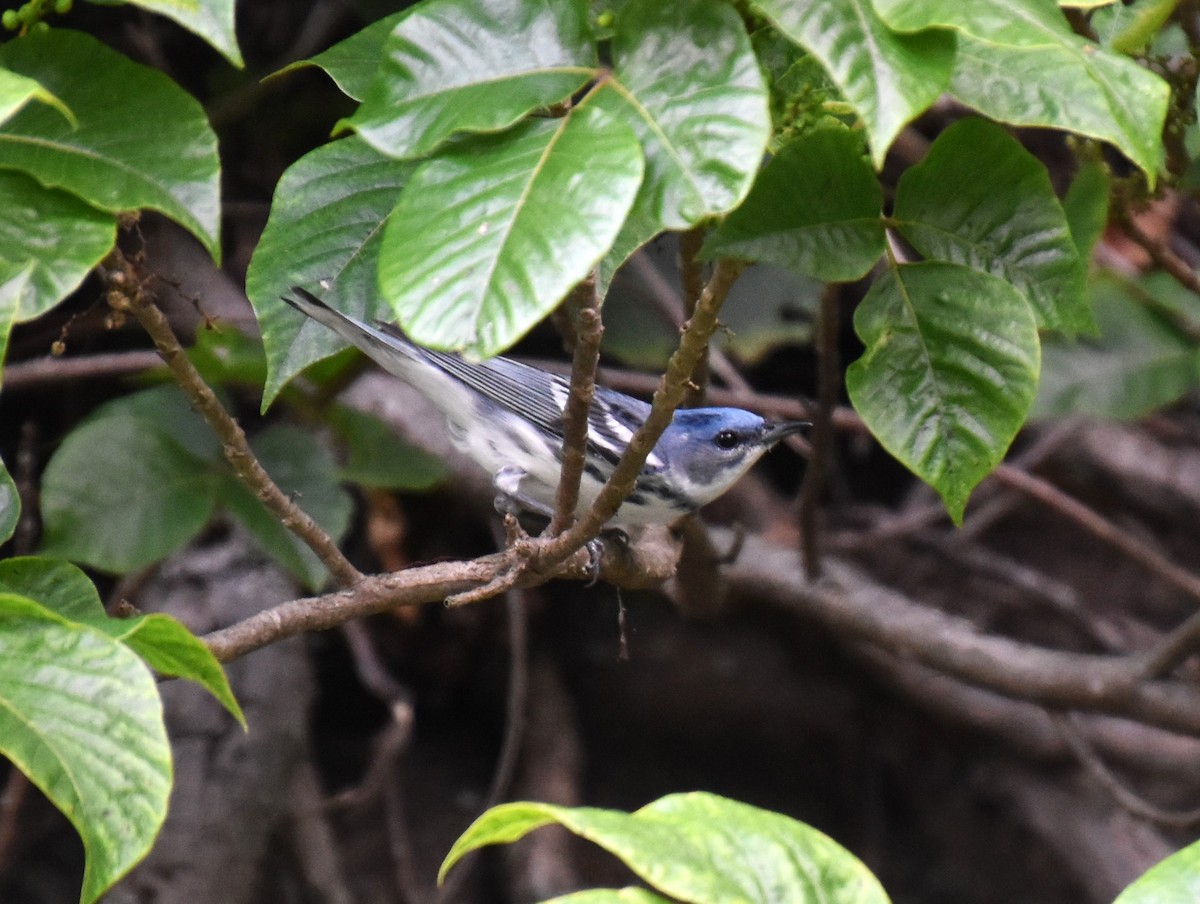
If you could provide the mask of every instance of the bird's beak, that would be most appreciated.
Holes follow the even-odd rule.
[[[761,441],[764,447],[769,448],[791,435],[802,432],[811,426],[811,421],[786,421],[767,426],[764,430]]]

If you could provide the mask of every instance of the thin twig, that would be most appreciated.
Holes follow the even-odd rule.
[[[1149,650],[1143,653],[1141,671],[1146,679],[1162,677],[1200,649],[1200,611],[1192,615],[1162,638]]]
[[[841,380],[838,347],[839,305],[840,285],[830,283],[821,293],[817,324],[817,347],[819,371],[818,406],[813,422],[811,437],[811,451],[799,498],[799,514],[801,522],[801,551],[806,573],[811,580],[820,576],[820,540],[817,521],[817,503],[830,469],[830,461],[833,451],[833,413],[837,405]]]
[[[114,310],[132,313],[154,341],[159,353],[193,405],[221,441],[225,456],[238,476],[267,508],[280,519],[282,524],[310,547],[340,585],[349,586],[361,580],[362,575],[343,555],[334,541],[275,484],[252,452],[243,430],[227,411],[188,358],[164,314],[154,303],[143,276],[136,266],[115,248],[103,267],[109,283],[108,300]]]
[[[117,377],[140,373],[162,365],[162,360],[157,353],[148,350],[63,357],[51,356],[5,365],[3,369],[3,386],[6,391],[15,391],[41,385],[78,380]]]
[[[1200,578],[1179,566],[1150,546],[1131,534],[1121,529],[1093,509],[1047,482],[1010,465],[1002,464],[993,473],[997,479],[1039,501],[1119,550],[1130,559],[1142,565],[1195,600],[1200,602]]]
[[[673,355],[654,395],[650,414],[634,435],[615,469],[587,513],[568,530],[545,543],[535,554],[536,566],[539,570],[551,568],[562,562],[597,534],[616,513],[624,500],[633,490],[637,478],[650,452],[669,424],[686,390],[690,376],[717,325],[717,314],[730,288],[745,266],[742,262],[723,259],[717,262],[711,279],[705,287],[695,313],[682,333],[679,346]]]
[[[579,499],[580,485],[585,466],[589,411],[595,392],[595,374],[598,365],[603,328],[600,313],[600,300],[597,290],[596,275],[593,271],[572,294],[567,306],[575,312],[574,334],[575,338],[569,395],[563,413],[563,429],[562,462],[556,496],[556,507],[549,529],[551,536],[560,533],[573,522]]]
[[[1184,811],[1172,811],[1156,806],[1128,787],[1109,769],[1074,722],[1071,714],[1052,713],[1051,717],[1067,745],[1078,760],[1120,806],[1135,816],[1172,828],[1189,829],[1200,823],[1200,808]]]
[[[704,227],[696,227],[681,234],[679,239],[678,261],[684,318],[691,318],[704,290],[704,267],[698,257],[704,238]],[[708,379],[708,362],[712,350],[706,349],[693,369],[683,405],[694,406],[704,404]]]
[[[1126,210],[1118,208],[1116,213],[1122,228],[1136,244],[1143,248],[1154,262],[1184,287],[1194,293],[1200,294],[1200,276],[1164,242],[1158,240],[1146,233]]]

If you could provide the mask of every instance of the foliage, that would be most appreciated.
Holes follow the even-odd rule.
[[[1119,895],[1114,904],[1173,904],[1177,902],[1195,900],[1200,893],[1200,841],[1195,843],[1165,858],[1140,877]]]
[[[674,900],[699,904],[722,901],[852,904],[887,904],[888,898],[874,876],[858,859],[820,831],[790,818],[712,794],[696,792],[668,795],[630,814],[594,808],[571,808],[526,802],[497,805],[483,814],[460,836],[443,862],[438,881],[466,854],[483,846],[516,841],[536,829],[554,822],[614,854],[651,887]],[[660,901],[665,899],[632,888],[570,895],[554,900],[600,902]]]
[[[1060,203],[1042,164],[999,125],[1048,127],[1070,133],[1077,148],[1104,141],[1130,161],[1149,190],[1160,176],[1169,85],[1129,55],[1153,43],[1171,4],[1094,12],[1095,41],[1076,33],[1055,3],[966,4],[950,0],[761,0],[750,8],[709,0],[626,0],[593,21],[586,0],[425,0],[312,57],[359,107],[338,126],[351,134],[303,156],[282,177],[246,285],[262,328],[266,365],[264,407],[278,397],[309,403],[288,381],[340,347],[278,300],[296,282],[322,291],[353,315],[397,320],[417,341],[483,358],[509,347],[554,309],[573,285],[595,270],[603,289],[635,250],[662,233],[707,229],[704,257],[732,256],[784,268],[801,280],[852,281],[876,273],[854,320],[865,350],[846,375],[851,401],[882,445],[938,491],[957,520],[974,486],[1000,460],[1037,399],[1040,413],[1087,409],[1126,417],[1170,401],[1196,385],[1196,301],[1153,278],[1087,283],[1087,260],[1107,218],[1109,174],[1089,161]],[[174,80],[85,34],[49,25],[71,5],[31,0],[3,20],[17,36],[0,45],[0,205],[23,214],[0,223],[0,361],[13,324],[39,316],[70,294],[112,250],[123,218],[145,209],[159,211],[191,231],[215,259],[221,254],[218,140],[199,104]],[[75,822],[89,854],[82,899],[92,901],[147,850],[164,812],[171,765],[149,667],[200,682],[239,715],[219,667],[181,626],[157,616],[115,622],[103,615],[92,583],[72,566],[46,557],[15,560],[0,572],[0,745]],[[310,587],[324,572],[224,464],[218,444],[176,393],[154,388],[104,405],[65,439],[45,473],[46,549],[103,570],[137,569],[179,548],[223,505]],[[616,850],[667,895],[705,901],[703,884],[743,880],[700,870],[694,851],[643,833],[667,826],[712,849],[714,819],[783,836],[796,862],[859,884],[865,900],[885,900],[861,864],[808,827],[707,795],[678,795],[629,815],[522,804],[491,811],[452,850],[446,868],[467,849],[556,820]],[[442,478],[439,465],[396,449],[372,455],[380,423],[335,407],[329,421],[351,451],[341,472],[324,448],[294,427],[271,427],[254,441],[267,469],[336,537],[348,522],[349,502],[337,479],[387,486],[426,486]],[[878,175],[898,134],[947,92],[980,114],[945,129],[889,193]],[[181,24],[240,66],[232,0],[134,1]],[[205,342],[192,354],[216,384],[262,379],[261,363],[233,338],[227,346]],[[15,484],[0,466],[0,543],[13,535],[19,508]],[[122,776],[137,778],[132,791],[98,768],[97,752],[114,749]],[[134,493],[111,494],[110,473],[133,477]],[[625,888],[611,900],[659,900],[653,893]],[[56,692],[75,681],[90,687],[83,701]],[[1100,337],[1072,346],[1064,339],[1100,328]],[[44,665],[45,687],[23,683]],[[1049,337],[1039,395],[1043,332]],[[66,731],[79,718],[87,734]]]

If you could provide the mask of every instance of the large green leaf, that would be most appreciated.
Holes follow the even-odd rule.
[[[924,257],[955,262],[1002,277],[1022,291],[1032,304],[1041,326],[1071,333],[1093,327],[1085,293],[1086,264],[1079,256],[1064,212],[1043,165],[996,124],[974,118],[959,121],[940,134],[923,162],[906,170],[898,184],[892,224]]]
[[[201,239],[215,259],[219,256],[219,163],[216,138],[200,105],[171,79],[155,69],[132,62],[90,36],[61,28],[34,34],[0,44],[0,65],[38,81],[68,106],[79,121],[76,129],[55,110],[43,105],[27,105],[0,126],[0,167],[25,170],[45,186],[63,188],[110,213],[152,208],[178,221]]]
[[[359,109],[343,124],[354,128],[366,141],[387,154],[401,158],[425,156],[455,132],[491,132],[511,126],[532,110],[562,102],[598,74],[596,49],[588,26],[586,0],[475,0],[467,5],[459,0],[427,0],[400,21],[384,42],[382,61]]]
[[[311,65],[321,67],[345,94],[355,100],[362,101],[370,87],[382,59],[385,42],[398,23],[411,12],[414,6],[378,20],[360,31],[307,60],[299,61],[283,68],[277,75],[298,68]]]
[[[0,751],[17,765],[71,821],[83,840],[86,859],[80,902],[90,904],[147,853],[165,817],[172,776],[170,748],[162,718],[161,701],[149,669],[131,650],[99,631],[62,618],[23,596],[0,592]]]
[[[127,645],[160,674],[194,681],[210,692],[245,727],[245,720],[221,666],[205,644],[176,619],[160,613],[111,619],[105,611],[95,586],[83,572],[69,562],[43,557],[17,557],[0,562],[0,591],[28,597],[67,620],[94,628]]]
[[[236,38],[234,26],[235,0],[125,0],[130,4],[162,15],[172,19],[207,42],[218,51],[233,65],[242,68],[243,62]]]
[[[1005,3],[964,3],[957,0],[875,0],[880,15],[899,31],[943,26],[960,32],[950,91],[967,104],[993,118],[1018,125],[1056,127],[1111,142],[1143,170],[1153,187],[1162,155],[1162,133],[1170,90],[1164,79],[1128,59],[1075,35],[1057,6],[1044,0],[1011,0]]]
[[[612,46],[614,69],[604,86],[589,101],[624,119],[634,129],[642,145],[646,161],[645,177],[627,221],[602,267],[601,284],[606,287],[613,271],[638,247],[661,231],[684,229],[734,208],[745,196],[759,168],[771,127],[768,92],[750,41],[736,12],[726,4],[697,0],[662,3],[657,0],[631,0],[620,10]]]
[[[14,534],[20,515],[20,499],[15,485],[4,463],[0,460],[0,545],[5,542]]]
[[[892,31],[879,16],[871,0],[817,0],[804,4],[781,0],[758,0],[757,5],[784,34],[816,56],[864,122],[875,166],[881,168],[888,149],[899,131],[933,102],[945,89],[951,76],[955,42],[952,34],[936,29],[903,34]]]
[[[9,212],[9,216],[0,217],[0,260],[29,272],[17,301],[16,320],[30,319],[48,310],[76,288],[90,271],[112,248],[116,239],[115,217],[93,207],[67,191],[44,187],[25,173],[13,170],[0,170],[0,209]]]
[[[123,572],[142,568],[165,557],[195,535],[211,516],[216,505],[216,476],[203,462],[164,432],[155,420],[124,411],[86,421],[67,436],[44,470],[41,500],[44,525],[43,551],[111,572]]]
[[[882,190],[862,152],[860,137],[844,129],[822,129],[804,134],[784,147],[761,173],[745,202],[734,211],[705,243],[704,257],[728,256],[772,263],[823,281],[838,282],[857,280],[867,273],[883,253]]]
[[[820,831],[782,815],[707,793],[698,792],[668,795],[631,814],[592,808],[569,808],[536,803],[505,803],[486,812],[457,840],[442,865],[438,880],[466,853],[485,845],[511,842],[544,825],[557,823],[611,852],[654,889],[674,899],[690,902],[738,901],[748,904],[887,904],[888,899],[878,881],[858,859]],[[636,896],[608,900],[643,901]]]
[[[47,90],[36,80],[5,69],[0,69],[0,122],[4,121],[31,100],[36,100],[50,105],[59,111],[69,122],[74,123],[73,113],[60,100]]]
[[[1114,904],[1172,904],[1200,900],[1200,842],[1195,842],[1161,861],[1137,879],[1119,895]]]
[[[1075,415],[1103,418],[1134,419],[1176,402],[1200,383],[1200,353],[1195,342],[1167,313],[1174,303],[1185,307],[1184,314],[1193,323],[1200,323],[1200,302],[1162,272],[1137,282],[1128,282],[1112,277],[1094,281],[1093,296],[1099,336],[1074,342],[1048,340],[1044,349],[1043,372],[1033,415],[1041,419]]]
[[[1036,389],[1039,369],[1039,346],[1036,321],[1027,299],[1003,279],[955,264],[928,262],[895,267],[876,281],[855,312],[855,328],[867,350],[847,371],[846,382],[851,401],[873,434],[888,451],[939,492],[952,518],[960,523],[969,492],[1000,461],[1028,413]]]
[[[194,537],[221,503],[243,521],[263,547],[309,587],[318,586],[326,576],[323,567],[231,471],[215,438],[175,387],[161,387],[117,399],[102,407],[66,438],[45,469],[42,496],[45,551],[108,571],[128,571],[158,561]],[[338,539],[347,527],[352,503],[337,483],[337,466],[311,436],[292,427],[268,429],[251,443],[271,478],[331,535]],[[155,625],[151,639],[176,644]]]
[[[264,388],[263,408],[268,406],[286,382],[314,361],[331,355],[344,345],[332,332],[299,316],[279,298],[295,284],[315,288],[324,284],[343,312],[364,319],[394,319],[390,308],[382,301],[378,288],[378,267],[383,228],[414,166],[385,156],[354,136],[319,147],[292,165],[279,181],[266,228],[250,262],[246,280],[247,292],[259,319],[268,365],[268,378]]]
[[[609,249],[641,183],[643,167],[641,149],[635,134],[621,120],[585,103],[559,119],[531,120],[500,136],[488,136],[458,146],[422,165],[408,182],[384,231],[379,284],[407,333],[420,343],[486,357],[506,349],[553,309],[573,286],[583,279]]]

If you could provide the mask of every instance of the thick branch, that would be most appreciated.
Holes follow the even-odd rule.
[[[1006,696],[1052,707],[1121,716],[1193,736],[1200,736],[1200,687],[1183,681],[1142,679],[1139,657],[1085,654],[1050,650],[1000,637],[982,635],[972,623],[917,604],[879,584],[855,567],[831,561],[825,563],[828,580],[810,583],[803,579],[798,554],[750,537],[740,558],[725,574],[737,591],[755,595],[817,619],[842,638],[864,640],[905,659],[914,660],[965,682]]]

